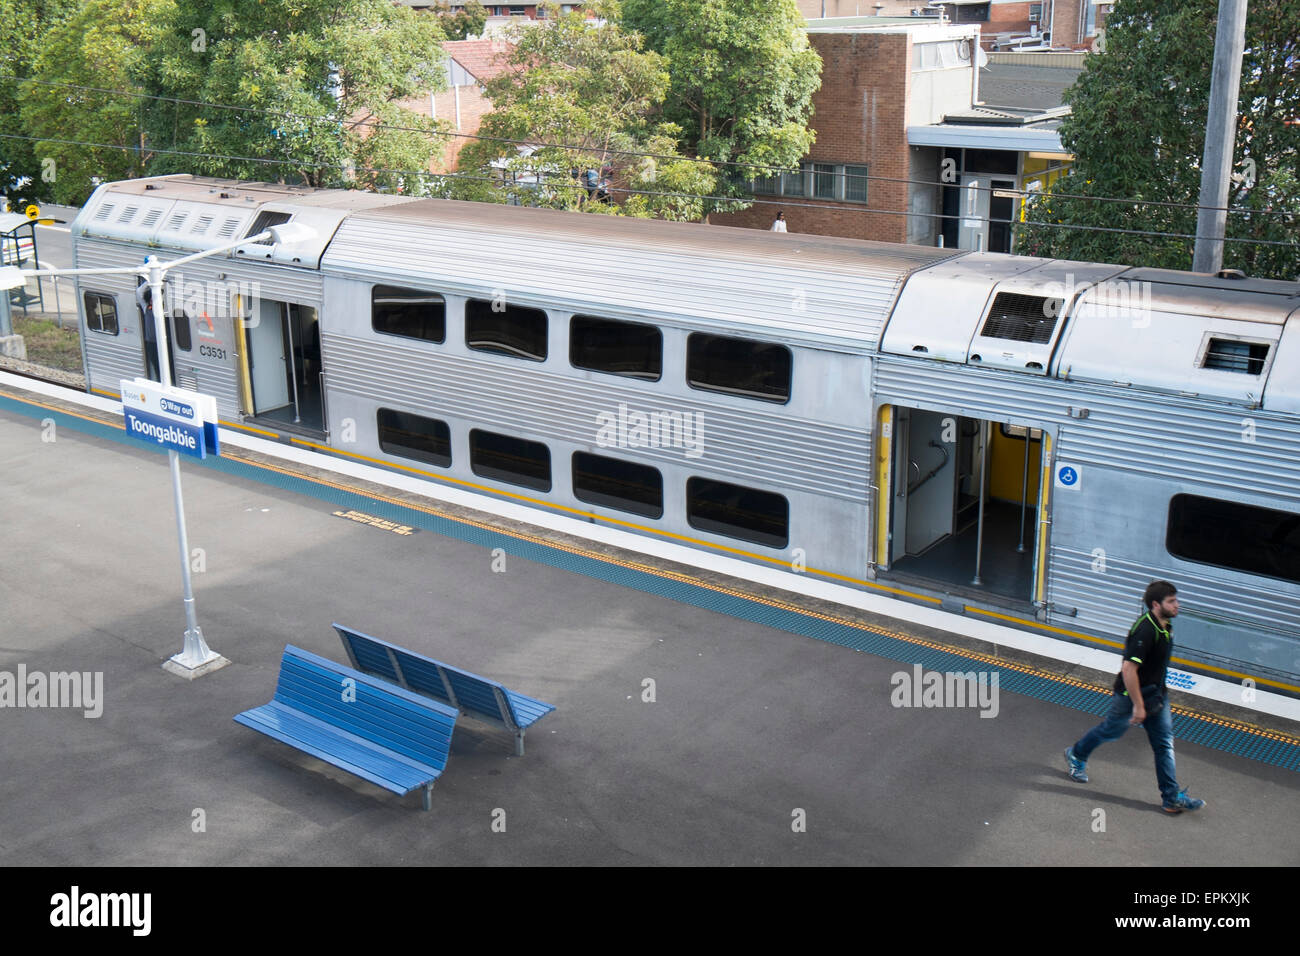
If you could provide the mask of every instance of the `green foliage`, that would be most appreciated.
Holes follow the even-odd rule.
[[[485,27],[488,16],[486,8],[476,0],[469,0],[461,9],[453,13],[448,2],[440,2],[433,8],[438,16],[447,39],[459,41],[467,39],[472,36],[481,36]]]
[[[422,191],[424,176],[404,176],[400,170],[425,170],[438,147],[428,134],[438,125],[399,104],[445,85],[443,36],[438,19],[380,0],[178,0],[154,53],[149,85],[156,94],[235,108],[167,103],[149,113],[146,123],[149,143],[159,151],[150,166],[150,173],[180,171],[253,180],[299,181],[308,185]],[[378,129],[376,123],[401,125],[409,130]],[[364,168],[373,164],[395,171],[371,173]],[[202,154],[198,156],[173,155],[163,149]]]
[[[702,158],[782,168],[793,168],[808,151],[816,137],[808,127],[812,97],[820,85],[821,59],[809,44],[796,0],[625,0],[624,24],[646,36],[647,45],[667,58],[671,82],[664,115],[684,130],[684,148]],[[754,170],[729,173],[721,183],[729,195],[746,195]]]
[[[141,89],[137,78],[144,72],[147,53],[159,34],[161,20],[170,13],[174,0],[87,0],[80,10],[48,31],[32,66],[31,81],[23,85],[22,121],[30,134],[46,139],[35,146],[39,159],[53,162],[49,196],[57,203],[80,205],[93,190],[92,177],[106,181],[141,176],[148,157],[142,149],[142,118],[153,103],[130,94]],[[81,146],[59,140],[105,145],[101,147]]]
[[[26,137],[32,135],[22,120],[20,105],[27,97],[20,94],[21,82],[30,76],[33,62],[45,41],[47,32],[76,11],[78,0],[0,0],[0,135],[0,182],[0,192],[9,197],[13,208],[19,208],[27,202],[52,199],[54,184],[42,178],[42,164],[32,141],[10,137]]]
[[[571,210],[695,220],[704,216],[703,196],[714,188],[714,176],[706,165],[687,161],[676,151],[680,128],[660,121],[656,112],[668,89],[669,78],[662,56],[643,50],[640,36],[625,33],[618,24],[618,4],[610,0],[598,0],[564,16],[552,5],[547,22],[516,31],[508,69],[485,85],[494,109],[482,120],[478,138],[460,152],[461,176],[452,187],[456,198],[519,202]],[[599,170],[607,164],[614,168],[608,202],[593,201],[579,177],[588,169]],[[504,176],[500,186],[469,177]],[[654,194],[687,191],[687,199]],[[634,156],[629,153],[654,153],[658,158]],[[603,22],[588,22],[587,12]]]
[[[1218,0],[1184,0],[1176,5],[1159,0],[1126,0],[1116,6],[1107,23],[1105,53],[1089,56],[1085,70],[1066,98],[1073,110],[1060,131],[1064,145],[1077,156],[1075,165],[1046,195],[1029,202],[1027,219],[1082,228],[1026,225],[1017,230],[1017,249],[1022,254],[1182,269],[1191,268],[1194,241],[1099,231],[1098,227],[1193,235],[1196,231],[1196,209],[1154,205],[1158,203],[1198,203],[1212,67]],[[1234,181],[1229,192],[1229,209],[1250,209],[1252,214],[1228,213],[1227,237],[1284,241],[1290,246],[1267,246],[1231,241],[1225,243],[1224,266],[1261,277],[1295,278],[1299,270],[1300,195],[1295,173],[1300,141],[1300,0],[1249,4],[1234,161]],[[1111,203],[1066,196],[1123,197],[1132,203]],[[1265,214],[1278,211],[1291,212],[1290,217]]]

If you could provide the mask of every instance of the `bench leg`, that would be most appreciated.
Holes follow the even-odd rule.
[[[524,731],[519,729],[516,733],[516,756],[522,757],[524,754]]]
[[[431,810],[431,793],[433,784],[430,782],[424,786],[423,793],[423,808],[426,812]]]

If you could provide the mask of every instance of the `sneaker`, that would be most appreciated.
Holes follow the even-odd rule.
[[[1068,773],[1071,779],[1080,783],[1088,783],[1089,779],[1085,771],[1086,763],[1075,758],[1072,747],[1068,747],[1064,752],[1067,763]]]
[[[1190,797],[1185,790],[1180,790],[1173,799],[1163,801],[1162,808],[1165,812],[1172,814],[1178,814],[1185,811],[1195,811],[1205,806],[1205,800]]]

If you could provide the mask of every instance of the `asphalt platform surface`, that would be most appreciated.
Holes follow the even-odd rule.
[[[473,865],[477,864],[714,865],[1300,865],[1300,773],[1184,742],[1177,744],[1179,781],[1209,802],[1204,811],[1175,817],[1162,814],[1146,735],[1138,729],[1093,755],[1087,787],[1066,778],[1061,751],[1095,722],[1088,714],[1004,691],[992,720],[973,708],[895,708],[890,680],[902,664],[505,554],[504,572],[487,549],[424,530],[405,536],[337,517],[324,502],[185,462],[182,470],[191,547],[203,551],[194,581],[199,621],[209,643],[233,664],[190,683],[159,666],[181,648],[184,621],[169,472],[164,455],[62,428],[47,442],[40,419],[0,410],[0,670],[103,672],[103,716],[67,709],[0,709],[5,772],[0,777],[0,865]],[[526,757],[515,757],[508,733],[464,719],[427,814],[417,792],[401,798],[232,722],[233,715],[271,700],[283,647],[290,643],[344,663],[333,620],[492,678],[558,707],[528,734]]]

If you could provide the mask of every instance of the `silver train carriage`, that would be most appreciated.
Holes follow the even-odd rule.
[[[72,225],[77,267],[118,266],[214,248],[289,220],[312,228],[314,239],[222,252],[168,274],[169,349],[178,384],[215,395],[224,425],[476,491],[814,577],[973,613],[1066,640],[1115,646],[1138,611],[1140,591],[1151,578],[1174,580],[1183,598],[1176,655],[1184,667],[1300,694],[1300,284],[519,208],[173,176],[101,185]],[[119,380],[145,373],[134,279],[86,276],[79,285],[88,390],[116,398]]]

